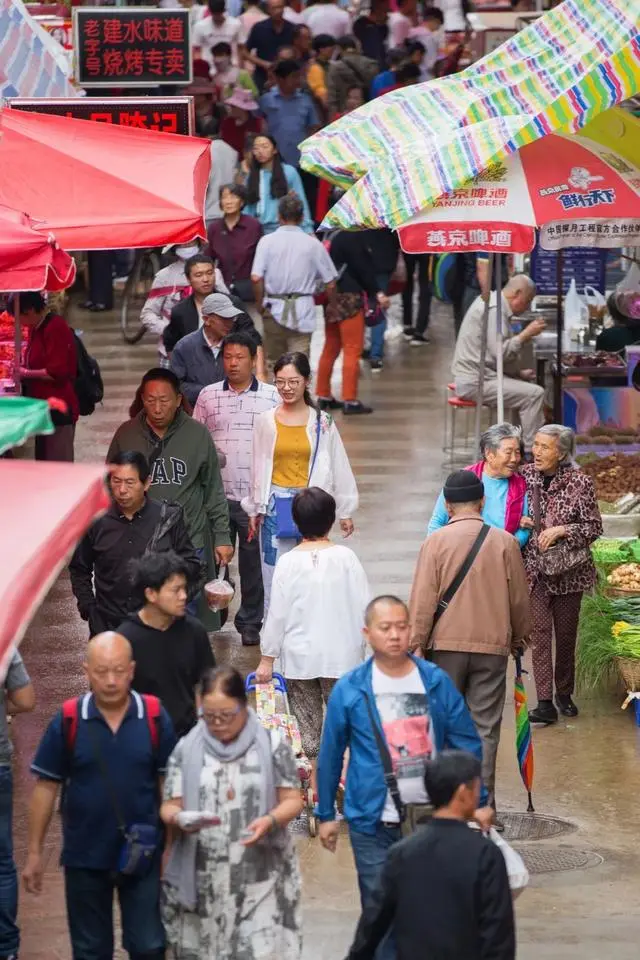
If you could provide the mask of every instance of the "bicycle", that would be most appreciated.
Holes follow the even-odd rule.
[[[160,252],[152,247],[136,251],[133,265],[126,282],[123,294],[120,316],[121,328],[124,340],[130,344],[137,344],[144,335],[146,327],[140,322],[140,315],[150,291],[155,277],[161,266]]]

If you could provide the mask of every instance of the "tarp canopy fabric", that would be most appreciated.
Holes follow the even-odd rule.
[[[65,289],[73,283],[76,271],[74,259],[58,246],[52,234],[46,235],[36,230],[27,216],[0,205],[0,292],[25,291],[53,291]]]
[[[6,396],[0,398],[0,454],[14,447],[23,445],[30,437],[41,434],[53,434],[54,428],[50,414],[50,407],[46,400],[23,397]]]

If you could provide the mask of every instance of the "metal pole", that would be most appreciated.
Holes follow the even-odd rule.
[[[14,296],[14,359],[15,363],[14,382],[14,387],[16,395],[20,395],[21,391],[21,380],[20,375],[22,339],[20,317],[20,298],[17,292]]]
[[[553,376],[553,395],[554,421],[559,424],[563,423],[562,395],[562,375],[561,371],[563,356],[563,330],[564,326],[563,307],[563,274],[564,270],[563,257],[563,250],[559,249],[557,256],[556,270],[557,292],[557,308],[556,312],[557,334],[557,350],[555,370]]]
[[[502,313],[502,264],[501,255],[497,254],[495,266],[496,290],[496,365],[497,387],[497,422],[500,423],[504,422],[504,387],[503,354]]]
[[[484,388],[486,357],[488,326],[488,319],[490,300],[490,290],[489,295],[485,301],[482,323],[480,349],[480,357],[477,394],[476,399],[475,425],[474,438],[474,448],[477,453],[481,453],[479,449],[480,445],[482,411]],[[488,267],[490,279],[493,273],[493,267],[494,255],[490,253]]]

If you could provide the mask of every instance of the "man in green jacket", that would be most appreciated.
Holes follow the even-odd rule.
[[[178,503],[182,506],[186,526],[193,544],[206,557],[211,573],[213,557],[219,566],[226,566],[234,555],[230,535],[228,509],[216,450],[208,430],[183,411],[179,380],[171,370],[154,367],[144,375],[139,392],[142,410],[118,428],[111,442],[107,456],[107,462],[120,452],[134,450],[143,453],[151,465],[151,484],[148,495],[154,499]]]

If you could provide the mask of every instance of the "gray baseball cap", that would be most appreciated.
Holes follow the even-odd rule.
[[[226,319],[234,319],[239,316],[244,312],[235,306],[232,301],[227,295],[220,293],[212,293],[203,300],[201,311],[203,316],[207,316],[216,315]]]

